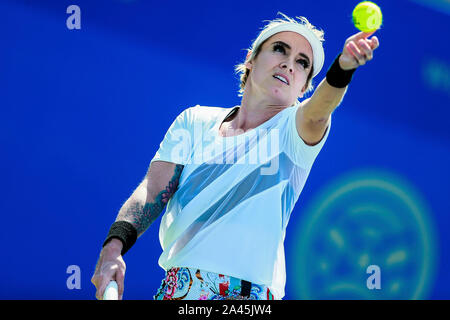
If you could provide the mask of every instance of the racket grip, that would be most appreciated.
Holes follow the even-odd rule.
[[[118,286],[116,281],[110,281],[106,288],[105,289],[103,297],[103,300],[118,300]]]

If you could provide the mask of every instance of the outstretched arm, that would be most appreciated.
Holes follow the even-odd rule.
[[[347,90],[348,86],[340,88],[331,85],[325,77],[317,87],[312,97],[303,101],[302,105],[298,110],[296,117],[297,130],[302,139],[309,144],[314,144],[321,140],[329,123],[330,117],[332,113],[341,102]],[[348,71],[355,69],[363,65],[368,61],[373,60],[373,52],[379,45],[378,37],[374,36],[370,39],[368,39],[374,32],[367,33],[359,32],[346,40],[341,54],[338,61],[340,69]]]

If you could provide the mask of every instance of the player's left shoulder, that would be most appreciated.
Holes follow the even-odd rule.
[[[304,109],[310,99],[307,99],[300,104],[296,111],[296,116],[295,114],[296,122],[296,126],[297,132],[300,138],[308,145],[313,146],[319,143],[323,138],[330,124],[331,120],[331,114],[326,118],[316,121],[314,121],[305,116]]]
[[[212,106],[197,105],[193,107],[192,106],[191,111],[196,114],[207,115],[212,115],[220,113],[227,109],[228,108]]]
[[[192,122],[200,123],[205,124],[214,122],[226,113],[227,110],[231,111],[232,109],[233,108],[228,108],[212,106],[195,105],[197,106],[191,108],[189,115]]]

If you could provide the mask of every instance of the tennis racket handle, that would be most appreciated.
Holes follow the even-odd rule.
[[[116,281],[110,281],[106,288],[105,289],[103,297],[103,300],[118,300],[118,286]]]

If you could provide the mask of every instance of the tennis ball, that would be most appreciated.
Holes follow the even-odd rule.
[[[370,1],[365,1],[358,4],[354,9],[352,14],[353,22],[356,28],[364,32],[371,32],[379,29],[382,23],[382,13],[380,8],[374,3]]]

